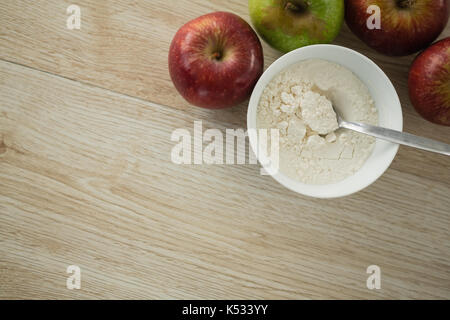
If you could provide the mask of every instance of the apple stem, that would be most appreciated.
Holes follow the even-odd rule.
[[[298,13],[296,14],[303,13],[308,9],[308,8],[310,4],[309,3],[307,0],[290,0],[292,1],[287,1],[285,4],[284,9],[293,13]]]
[[[414,4],[415,4],[416,0],[397,0],[397,6],[403,9],[411,8]]]
[[[222,56],[223,55],[219,52],[217,51],[212,54],[212,58],[216,60],[220,60]]]

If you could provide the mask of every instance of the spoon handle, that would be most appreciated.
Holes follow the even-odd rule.
[[[409,146],[424,150],[438,153],[450,156],[450,145],[445,143],[430,139],[394,130],[386,128],[369,125],[367,124],[343,121],[339,123],[340,127],[345,128],[395,143]]]

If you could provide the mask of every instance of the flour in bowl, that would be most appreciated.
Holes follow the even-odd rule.
[[[257,128],[278,128],[280,133],[280,172],[293,179],[310,184],[328,184],[338,182],[352,175],[361,168],[373,150],[375,143],[374,138],[345,129],[338,129],[337,121],[333,106],[337,109],[345,120],[365,123],[374,125],[378,124],[378,114],[368,89],[362,81],[353,73],[345,67],[329,61],[318,59],[309,59],[294,65],[274,77],[264,90],[259,102],[257,114]]]

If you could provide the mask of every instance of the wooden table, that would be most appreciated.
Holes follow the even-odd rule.
[[[233,11],[249,21],[246,1],[104,0],[76,0],[81,9],[81,30],[69,30],[66,26],[68,1],[55,0],[39,1],[2,0],[0,7],[0,298],[68,298],[209,299],[412,298],[450,298],[450,162],[448,157],[402,147],[389,170],[372,186],[350,197],[333,200],[313,199],[288,191],[268,176],[260,176],[258,165],[176,165],[169,160],[172,148],[171,133],[177,128],[188,128],[192,133],[194,120],[203,120],[203,129],[246,128],[246,102],[229,110],[206,110],[190,106],[177,93],[170,80],[167,68],[168,46],[177,29],[187,21],[202,14],[218,10]],[[401,98],[406,131],[450,143],[449,128],[432,124],[419,117],[410,104],[407,93],[407,72],[413,57],[395,58],[385,57],[368,48],[344,27],[335,44],[347,46],[365,54],[381,66],[392,80]],[[381,290],[369,290],[366,286],[368,265],[378,265],[381,269]],[[66,289],[67,268],[70,264],[81,267],[81,289]],[[266,67],[281,55],[264,44]],[[449,25],[441,37],[450,36]]]

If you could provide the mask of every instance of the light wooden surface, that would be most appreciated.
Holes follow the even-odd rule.
[[[301,196],[285,189],[269,177],[260,175],[257,165],[213,166],[202,165],[182,166],[170,162],[172,130],[184,127],[192,131],[194,120],[203,120],[203,128],[245,128],[246,103],[228,110],[210,111],[190,106],[175,92],[167,71],[167,52],[172,36],[182,24],[201,14],[218,10],[233,11],[249,21],[246,1],[104,0],[77,1],[82,15],[81,30],[67,30],[66,25],[68,0],[29,1],[3,0],[0,6],[0,298],[140,298],[216,299],[379,298],[450,298],[450,162],[447,157],[402,147],[391,168],[376,183],[356,195],[336,200],[317,200]],[[406,82],[408,68],[413,57],[391,58],[376,54],[357,39],[344,27],[335,43],[355,49],[370,57],[385,70],[398,90],[403,105],[405,130],[450,143],[449,128],[430,124],[417,115],[408,100]],[[66,288],[66,267],[73,264],[80,266],[82,273],[82,289],[73,291]],[[382,290],[366,289],[366,268],[373,264],[381,266]],[[280,55],[264,44],[266,67]],[[441,37],[450,36],[449,25]]]

